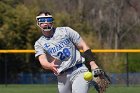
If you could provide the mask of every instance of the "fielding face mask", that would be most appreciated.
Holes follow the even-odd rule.
[[[43,31],[48,31],[52,30],[53,26],[52,24],[50,27],[50,25],[45,26],[44,28],[40,27],[41,22],[42,23],[46,23],[51,24],[53,23],[54,19],[53,20],[52,15],[43,16],[45,15],[41,16],[37,16],[36,18],[38,27],[39,26]]]

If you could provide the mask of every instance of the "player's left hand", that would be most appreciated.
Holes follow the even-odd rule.
[[[97,68],[92,70],[93,78],[94,85],[95,89],[99,92],[97,93],[103,93],[107,90],[105,89],[108,88],[108,87],[111,82],[109,76],[101,69]]]

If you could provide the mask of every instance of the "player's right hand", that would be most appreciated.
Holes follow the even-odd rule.
[[[52,70],[54,73],[55,74],[57,75],[58,73],[58,69],[57,71],[58,65],[54,64],[56,63],[56,59],[55,59],[51,62],[50,63],[50,68],[49,66],[50,70]]]

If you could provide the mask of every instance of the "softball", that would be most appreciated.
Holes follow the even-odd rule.
[[[90,72],[85,72],[84,75],[84,79],[87,81],[91,81],[93,77],[92,73]]]

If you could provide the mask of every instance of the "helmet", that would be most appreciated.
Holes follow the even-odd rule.
[[[37,23],[38,26],[44,31],[50,31],[53,27],[53,25],[49,26],[48,24],[45,28],[40,27],[40,24],[43,23],[53,23],[54,19],[53,19],[52,15],[40,15],[36,17]]]

